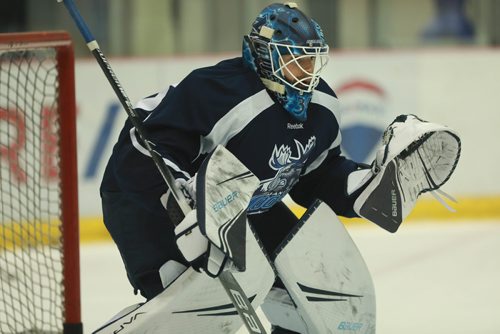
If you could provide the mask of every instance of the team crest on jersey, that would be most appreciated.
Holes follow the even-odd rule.
[[[316,145],[316,136],[311,136],[305,146],[295,139],[295,151],[288,145],[275,146],[269,161],[269,167],[277,172],[274,177],[261,182],[260,188],[255,192],[252,198],[247,211],[249,213],[256,213],[266,211],[283,198],[291,189],[298,180],[304,166]]]

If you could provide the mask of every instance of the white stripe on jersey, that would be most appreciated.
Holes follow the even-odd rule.
[[[176,85],[173,85],[158,93],[154,96],[147,98],[143,99],[136,104],[135,108],[140,109],[147,111],[151,111],[155,109],[163,100],[170,89]],[[138,151],[147,156],[151,157],[150,153],[141,145],[137,139],[136,134],[135,128],[130,128],[130,135],[131,141],[133,145]],[[186,172],[180,169],[178,165],[171,161],[165,158],[162,159],[168,167],[177,172],[182,173],[188,180],[191,176]],[[149,114],[144,121],[148,119],[151,114]]]
[[[130,135],[131,141],[134,147],[140,152],[145,155],[151,158],[151,154],[147,151],[147,149],[142,146],[137,139],[136,134],[135,128],[131,128],[130,131]],[[168,167],[169,167],[176,172],[181,173],[188,179],[192,177],[186,172],[182,170],[181,170],[179,166],[170,160],[163,158],[163,160]]]
[[[200,144],[200,150],[199,155],[210,152],[219,144],[225,146],[231,138],[232,138],[240,132],[256,117],[262,112],[272,106],[274,102],[265,89],[244,100],[234,107],[215,124],[212,130],[207,136],[201,137]]]
[[[340,127],[341,122],[339,108],[339,103],[338,99],[333,96],[323,92],[316,90],[315,89],[312,96],[311,103],[319,104],[319,105],[323,106],[333,113]]]
[[[311,103],[315,103],[323,106],[333,113],[340,128],[340,113],[338,112],[339,104],[338,99],[328,94],[315,90],[312,97]],[[330,150],[331,150],[339,146],[341,142],[341,134],[339,129],[337,136],[328,149],[324,151],[309,165],[304,174],[305,175],[309,173],[320,166],[321,164],[326,158]]]
[[[155,109],[162,101],[163,99],[166,95],[168,91],[172,86],[171,86],[166,89],[165,90],[158,93],[154,96],[143,99],[139,101],[135,107],[136,108],[141,109],[147,111],[151,111]]]

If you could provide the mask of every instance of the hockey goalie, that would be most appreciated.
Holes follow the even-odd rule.
[[[359,252],[337,216],[362,217],[391,232],[395,232],[414,207],[420,194],[437,191],[452,175],[460,154],[460,137],[448,127],[423,120],[413,115],[400,115],[386,130],[373,164],[365,166],[342,156],[338,101],[334,92],[320,76],[328,61],[329,49],[319,25],[300,11],[295,3],[268,5],[256,18],[249,34],[244,37],[242,56],[225,60],[213,66],[194,70],[179,83],[142,100],[135,106],[149,141],[176,178],[176,184],[190,204],[191,211],[180,216],[175,200],[154,164],[142,138],[129,120],[124,126],[107,165],[101,188],[104,222],[121,254],[131,286],[146,299],[145,303],[125,309],[95,333],[236,333],[246,319],[236,312],[238,301],[248,298],[253,308],[261,307],[271,325],[271,333],[376,333],[375,293],[369,272]],[[287,195],[309,210],[299,220],[281,200]],[[217,281],[228,271],[243,289],[225,291]],[[245,321],[247,328],[256,333],[264,332],[259,327]],[[233,294],[233,303],[227,296]]]

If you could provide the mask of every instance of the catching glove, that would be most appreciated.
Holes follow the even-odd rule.
[[[384,133],[383,144],[379,150],[370,170],[357,172],[358,176],[362,181],[357,185],[368,184],[354,202],[354,210],[361,216],[377,224],[390,232],[395,232],[401,223],[409,214],[415,206],[418,196],[424,192],[437,190],[450,178],[458,162],[461,149],[461,143],[458,134],[450,128],[437,124],[424,121],[413,115],[399,115]]]

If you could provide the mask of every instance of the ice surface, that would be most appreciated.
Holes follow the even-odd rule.
[[[382,334],[468,334],[472,333],[491,334],[500,334],[500,222],[482,220],[463,222],[405,222],[397,233],[391,234],[369,223],[347,227],[371,271],[377,295],[377,333]],[[134,296],[126,278],[119,254],[112,243],[82,244],[81,251],[82,293],[82,311],[85,333],[90,333],[123,308],[131,304],[142,301],[140,297]],[[247,333],[243,328],[237,334]]]

